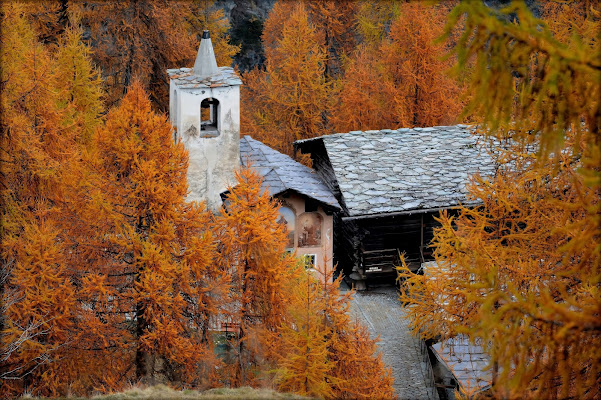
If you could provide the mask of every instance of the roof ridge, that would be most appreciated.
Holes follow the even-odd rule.
[[[337,132],[305,139],[297,140],[293,143],[297,144],[306,143],[320,139],[339,137],[347,135],[379,134],[401,133],[412,132],[420,132],[424,130],[429,131],[435,129],[439,131],[442,131],[450,129],[458,128],[466,130],[475,130],[478,126],[475,124],[456,124],[454,125],[442,125],[419,127],[403,127],[394,129],[390,128],[358,130],[353,130],[346,132]]]

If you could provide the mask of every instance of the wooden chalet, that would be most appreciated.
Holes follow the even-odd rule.
[[[452,210],[459,205],[477,205],[467,194],[466,186],[470,176],[478,172],[485,176],[494,173],[495,165],[485,148],[478,143],[479,137],[473,134],[473,129],[464,125],[406,129],[370,131],[355,131],[343,134],[333,134],[295,142],[295,149],[310,154],[314,169],[336,197],[342,209],[334,218],[334,259],[340,269],[359,290],[365,289],[367,283],[379,280],[393,281],[396,277],[395,267],[399,265],[399,255],[403,253],[412,271],[419,273],[422,263],[433,259],[430,244],[433,237],[433,229],[437,224],[435,218],[442,209]]]

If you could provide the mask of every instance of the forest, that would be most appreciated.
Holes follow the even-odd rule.
[[[83,396],[120,391],[135,385],[167,384],[176,389],[254,386],[318,398],[353,399],[394,398],[392,376],[367,329],[348,315],[350,293],[342,296],[330,272],[315,277],[286,249],[287,233],[277,221],[279,204],[260,189],[260,177],[251,170],[238,170],[226,209],[213,213],[200,203],[186,201],[188,156],[181,141],[175,142],[168,114],[169,99],[167,69],[193,65],[203,28],[210,30],[218,65],[235,65],[241,77],[241,132],[305,163],[309,161],[293,153],[293,141],[338,132],[470,123],[477,125],[479,136],[495,139],[498,169],[493,178],[473,177],[467,191],[481,206],[460,208],[456,214],[441,213],[433,244],[437,267],[420,276],[399,265],[400,299],[406,305],[415,334],[426,340],[465,334],[489,354],[493,381],[487,393],[458,395],[488,398],[598,398],[601,394],[601,47],[599,40],[601,9],[595,1],[498,2],[497,7],[478,2],[300,0],[276,1],[264,19],[248,27],[260,31],[261,62],[242,68],[233,62],[245,46],[230,27],[225,10],[212,1],[95,1],[57,0],[41,2],[1,2],[0,85],[0,397],[39,396]]]

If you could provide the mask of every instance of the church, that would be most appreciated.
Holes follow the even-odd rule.
[[[205,201],[210,210],[216,211],[222,206],[222,197],[229,186],[235,182],[234,172],[241,167],[251,166],[263,179],[262,188],[281,203],[280,222],[286,224],[288,231],[288,250],[306,259],[307,267],[323,270],[333,268],[333,215],[341,210],[338,202],[331,192],[314,171],[248,136],[240,137],[240,92],[241,80],[230,67],[218,67],[208,31],[204,30],[194,68],[167,69],[170,80],[170,118],[175,130],[174,140],[181,140],[189,153],[188,182],[189,188],[188,201]]]
[[[435,218],[442,209],[451,212],[460,205],[478,205],[467,196],[466,185],[473,173],[491,177],[496,167],[493,159],[470,127],[465,125],[339,133],[298,141],[294,144],[295,150],[311,155],[313,170],[248,136],[240,136],[240,87],[243,83],[231,67],[218,67],[208,31],[204,31],[194,67],[166,70],[170,80],[170,118],[175,130],[174,140],[181,140],[189,153],[188,184],[190,201],[205,201],[210,209],[215,211],[221,207],[225,190],[235,182],[234,171],[245,166],[252,168],[263,178],[262,188],[281,203],[280,221],[288,227],[288,250],[305,258],[308,268],[331,269],[336,266],[358,290],[365,290],[370,282],[394,282],[400,255],[404,255],[412,271],[420,273],[424,264],[434,259],[430,245],[437,222]]]

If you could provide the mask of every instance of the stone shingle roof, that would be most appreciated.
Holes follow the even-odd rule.
[[[490,358],[480,345],[471,343],[468,337],[464,335],[459,335],[455,337],[435,344],[432,347],[436,357],[439,361],[444,363],[453,374],[463,389],[469,393],[489,389],[492,382],[492,374],[491,370],[487,368],[490,363]]]
[[[167,72],[170,78],[179,88],[208,88],[224,86],[241,85],[242,83],[238,76],[231,67],[219,67],[217,73],[211,76],[202,78],[194,74],[193,68],[184,68],[168,69]]]
[[[319,178],[313,170],[295,161],[291,158],[246,135],[240,141],[240,149],[241,163],[245,166],[249,165],[263,177],[262,187],[273,196],[288,190],[292,190],[321,202],[336,209],[340,209],[338,202],[330,190]]]
[[[342,200],[350,216],[367,215],[425,209],[453,207],[459,204],[470,205],[475,203],[467,199],[466,185],[469,176],[477,172],[487,176],[494,172],[494,163],[488,152],[478,142],[478,137],[472,134],[472,128],[464,125],[421,128],[372,131],[355,131],[344,134],[334,134],[295,142],[303,152],[310,152],[316,141],[322,141],[326,150],[342,196]]]

